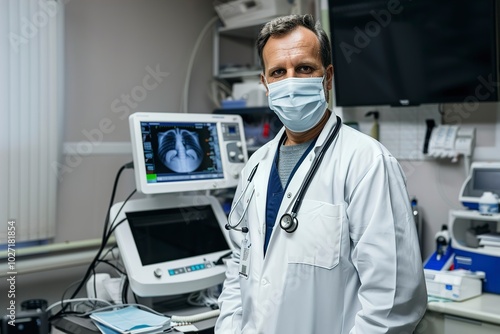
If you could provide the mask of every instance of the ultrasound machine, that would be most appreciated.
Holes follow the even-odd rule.
[[[154,308],[154,301],[164,297],[184,295],[222,284],[225,276],[225,268],[222,259],[231,254],[232,248],[225,225],[228,220],[219,200],[212,195],[210,191],[236,187],[241,170],[248,159],[241,116],[235,115],[161,113],[138,112],[129,117],[133,157],[134,171],[137,190],[144,197],[115,204],[110,211],[111,220],[116,224],[115,237],[133,293]]]

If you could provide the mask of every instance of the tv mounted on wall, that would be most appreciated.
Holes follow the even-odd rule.
[[[495,0],[349,0],[329,0],[329,14],[333,54],[336,106],[367,106],[380,105],[403,106],[438,103],[481,102],[498,101],[498,60],[497,39],[498,10]]]

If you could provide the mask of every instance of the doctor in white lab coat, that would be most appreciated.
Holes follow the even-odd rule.
[[[347,126],[342,126],[326,151],[297,211],[297,225],[287,231],[280,227],[280,217],[291,210],[314,160],[340,120],[333,112],[327,109],[328,92],[332,87],[333,70],[329,39],[309,15],[278,18],[264,26],[257,41],[263,67],[262,82],[267,86],[269,103],[285,126],[275,138],[252,155],[242,173],[229,220],[231,226],[230,237],[236,250],[228,261],[226,279],[219,300],[221,312],[214,331],[219,334],[241,333],[300,334],[326,333],[343,334],[412,333],[425,311],[427,297],[419,248],[403,171],[394,157],[377,141]]]

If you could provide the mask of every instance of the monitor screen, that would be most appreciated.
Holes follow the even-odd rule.
[[[228,232],[224,227],[228,221],[220,203],[214,196],[166,194],[159,194],[114,204],[110,212],[111,220],[118,224],[115,230],[116,241],[129,279],[131,288],[140,297],[151,297],[177,295],[202,290],[222,283],[225,276],[225,267],[220,259],[231,254],[232,248]]]
[[[223,179],[224,177],[221,154],[216,123],[190,122],[179,123],[169,122],[142,121],[141,126],[144,155],[143,161],[145,165],[147,182],[152,183],[213,179]]]
[[[492,192],[500,196],[500,169],[496,168],[474,168],[472,176],[472,195],[479,197],[485,192]]]
[[[228,246],[211,206],[207,205],[200,206],[179,207],[146,211],[128,212],[126,215],[142,264],[147,265],[202,255],[227,250]]]
[[[336,106],[358,106],[381,105],[403,106],[436,103],[498,101],[498,69],[497,50],[496,5],[494,0],[412,0],[390,1],[368,0],[329,0],[329,12],[333,57]]]
[[[235,187],[238,180],[239,174],[247,159],[242,118],[236,115],[188,114],[172,113],[136,113],[130,116],[130,125],[136,183],[138,191],[147,194],[185,192],[212,189]]]

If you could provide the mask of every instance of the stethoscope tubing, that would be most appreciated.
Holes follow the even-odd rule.
[[[326,152],[338,134],[341,124],[341,120],[339,116],[336,116],[337,123],[318,153],[315,157],[307,174],[303,182],[298,191],[298,194],[290,213],[286,213],[281,217],[280,222],[281,227],[286,231],[290,233],[296,230],[298,223],[296,216],[306,192],[322,161]],[[249,203],[254,194],[255,188],[253,188],[249,198],[248,198],[241,217],[235,225],[231,225],[231,218],[236,208],[240,203],[242,198],[246,193],[257,170],[259,163],[253,167],[248,178],[245,186],[229,213],[228,218],[228,222],[225,227],[228,230],[233,230],[240,231],[244,233],[248,233],[248,227],[243,227],[239,229],[238,227],[242,222],[245,217],[249,207]],[[295,221],[290,227],[286,228],[281,224],[286,216],[290,217],[290,221]]]
[[[316,173],[323,158],[325,153],[337,135],[341,126],[341,120],[339,116],[336,116],[337,123],[336,124],[331,135],[327,139],[327,140],[323,145],[318,154],[315,158],[310,169],[308,174],[306,176],[304,181],[299,189],[297,197],[293,206],[290,213],[291,217],[295,218],[302,202],[304,196],[313,178]]]
[[[236,224],[235,225],[231,225],[231,217],[235,210],[234,209],[238,206],[241,201],[242,197],[245,195],[247,190],[250,185],[255,174],[259,164],[258,164],[256,165],[255,165],[250,174],[247,180],[247,182],[244,188],[236,201],[233,206],[233,209],[231,209],[229,214],[228,217],[228,222],[225,227],[225,228],[229,230],[231,229],[236,230],[243,220],[249,207],[249,203],[253,196],[256,188],[252,188],[252,190],[250,196],[247,200],[247,205],[244,206],[244,209],[242,214],[240,218]],[[243,231],[243,228],[239,230]],[[245,229],[248,231],[248,228]]]

